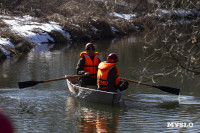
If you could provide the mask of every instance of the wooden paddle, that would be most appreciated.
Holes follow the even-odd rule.
[[[75,78],[83,77],[86,75],[75,75],[71,76],[68,76],[60,78],[52,79],[41,81],[30,81],[18,82],[18,85],[19,89],[20,89],[33,86],[36,85],[40,83],[44,83],[53,81],[66,80],[64,79]]]
[[[162,90],[162,91],[177,95],[179,95],[180,91],[179,89],[165,86],[161,86],[153,85],[145,83],[139,82],[140,81],[135,81],[130,79],[122,78],[120,76],[120,79],[125,81],[139,84],[143,85],[148,86]]]

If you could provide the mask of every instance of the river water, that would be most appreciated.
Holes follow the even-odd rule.
[[[17,59],[9,59],[0,64],[0,104],[9,114],[14,126],[16,133],[59,133],[96,132],[139,133],[180,132],[178,131],[187,132],[198,133],[200,128],[200,123],[198,118],[200,117],[200,109],[199,78],[184,77],[180,81],[180,78],[170,77],[159,78],[155,80],[156,84],[161,85],[169,86],[181,89],[181,94],[178,96],[163,92],[157,89],[130,83],[129,88],[125,93],[122,103],[118,105],[107,105],[82,101],[71,96],[67,87],[64,81],[59,81],[40,84],[29,88],[19,89],[17,85],[19,81],[52,79],[62,77],[66,74],[70,75],[74,75],[77,62],[79,59],[79,53],[84,50],[85,43],[69,45],[53,45],[43,44],[27,54]],[[109,53],[114,52],[119,56],[118,66],[121,77],[138,80],[141,75],[146,63],[141,60],[146,56],[143,51],[144,45],[144,40],[142,36],[133,34],[119,39],[99,41],[95,43],[96,50],[100,52],[100,59],[104,61]],[[184,128],[178,127],[169,127],[173,123],[182,123],[189,127]],[[156,71],[160,69],[158,63],[152,67],[152,71]]]

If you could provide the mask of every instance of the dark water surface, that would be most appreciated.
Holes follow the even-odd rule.
[[[61,45],[52,46],[44,44],[19,59],[10,59],[0,64],[0,105],[9,113],[15,128],[16,133],[62,133],[91,132],[144,133],[157,133],[164,132],[166,133],[183,131],[184,132],[199,133],[200,123],[198,117],[200,117],[200,100],[199,87],[200,89],[199,76],[192,79],[189,77],[179,78],[169,77],[159,78],[155,80],[156,84],[175,87],[181,89],[181,95],[179,96],[169,94],[156,89],[130,83],[129,89],[125,93],[123,102],[119,105],[106,105],[81,101],[71,96],[64,81],[59,81],[41,84],[33,87],[22,89],[18,89],[16,82],[30,80],[44,80],[62,77],[66,74],[71,75],[75,74],[75,68],[79,58],[79,54],[84,48],[85,44],[77,44],[65,46]],[[143,38],[138,35],[131,35],[115,40],[104,40],[95,43],[96,48],[100,53],[101,60],[105,60],[107,56],[110,52],[114,52],[118,54],[119,58],[118,66],[121,77],[138,80],[146,64],[141,59],[146,56],[143,51]],[[167,127],[169,122],[193,124],[193,127],[184,128],[176,127]],[[160,69],[158,63],[151,67],[154,72]]]

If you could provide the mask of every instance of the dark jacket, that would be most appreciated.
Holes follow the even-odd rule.
[[[109,71],[107,80],[108,82],[108,91],[116,92],[115,91],[117,90],[118,86],[115,86],[115,78],[112,77],[116,77],[117,73],[117,70],[115,66],[114,68],[113,68]]]
[[[129,85],[129,83],[127,82],[120,81],[119,85],[115,86],[116,78],[113,78],[117,76],[117,71],[116,67],[114,67],[109,71],[107,80],[108,84],[108,89],[104,91],[116,92],[118,90],[122,91],[127,89]]]

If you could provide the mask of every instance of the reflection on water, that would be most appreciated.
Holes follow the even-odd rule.
[[[158,95],[152,94],[145,95],[141,94],[135,94],[137,95],[132,95],[124,101],[124,104],[115,106],[110,106],[99,104],[92,103],[81,101],[73,97],[69,96],[66,101],[66,116],[69,120],[72,117],[76,117],[77,123],[77,131],[80,132],[139,132],[175,132],[180,128],[167,128],[167,122],[189,122],[196,117],[191,115],[193,114],[188,113],[185,106],[180,105],[185,103],[184,102],[180,103],[179,97],[171,97],[167,95]],[[186,131],[192,131],[197,132],[200,127],[197,121],[193,128],[183,129]],[[183,96],[187,99],[191,99],[191,96]],[[142,101],[141,98],[146,99]],[[198,102],[200,103],[200,99]],[[161,101],[162,98],[162,103]]]
[[[166,127],[168,122],[188,122],[194,120],[194,127],[186,128],[182,131],[189,132],[198,133],[200,128],[199,118],[198,120],[200,110],[199,77],[192,79],[189,77],[185,77],[181,79],[177,77],[166,77],[155,79],[155,84],[169,86],[181,89],[181,95],[179,96],[169,94],[154,88],[152,88],[130,83],[129,87],[124,96],[124,100],[122,104],[113,106],[85,102],[70,96],[65,81],[51,82],[37,85],[29,88],[19,89],[17,87],[17,82],[29,80],[39,80],[52,79],[62,77],[66,74],[71,75],[75,74],[75,68],[79,57],[79,53],[84,50],[85,43],[64,46],[66,45],[52,45],[54,46],[44,45],[43,49],[38,48],[19,58],[8,60],[0,64],[0,104],[10,115],[15,127],[16,133],[47,133],[86,132],[90,131],[97,132],[120,132],[146,133],[153,132],[157,133],[164,132],[166,133],[179,131],[179,127],[170,128]],[[100,55],[101,60],[105,60],[109,53],[114,52],[118,54],[119,58],[118,66],[120,73],[120,77],[138,80],[141,75],[146,64],[142,60],[145,56],[143,50],[144,46],[143,37],[135,34],[118,39],[112,40],[103,40],[95,42],[95,46]],[[160,70],[159,64],[151,66],[152,71]],[[50,48],[50,50],[46,50],[46,48]],[[169,65],[163,61],[165,65]]]
[[[75,112],[73,111],[78,110],[77,113],[78,128],[78,132],[84,133],[93,132],[100,132],[98,133],[105,132],[116,132],[118,129],[118,122],[119,112],[120,110],[117,105],[113,106],[98,104],[85,102],[83,101],[77,100],[72,97],[68,97],[66,102],[66,106],[67,116]]]

